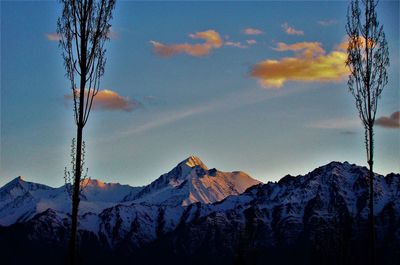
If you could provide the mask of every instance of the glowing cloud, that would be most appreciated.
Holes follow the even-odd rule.
[[[198,32],[194,34],[189,34],[189,37],[193,39],[200,39],[205,40],[205,43],[197,44],[189,44],[187,43],[166,45],[156,41],[149,41],[153,46],[154,52],[158,55],[162,57],[170,57],[177,54],[184,53],[192,56],[199,57],[206,56],[214,49],[220,48],[224,44],[218,32],[211,30],[206,30],[208,31]]]
[[[97,94],[94,98],[92,108],[94,110],[120,111],[125,111],[129,112],[135,109],[140,106],[140,103],[134,100],[129,99],[128,97],[124,97],[113,91],[105,89],[106,90],[99,90]],[[72,95],[64,95],[64,99],[68,100],[72,100]],[[87,95],[87,90],[86,93]]]
[[[246,35],[259,35],[263,34],[263,31],[255,28],[247,28],[243,30],[242,29],[242,33]]]
[[[381,117],[376,120],[376,125],[386,128],[400,128],[400,111],[396,111],[389,116],[391,117],[383,116]]]
[[[300,30],[298,30],[290,26],[289,25],[289,24],[285,22],[285,23],[281,25],[285,32],[289,35],[304,35],[304,31]]]
[[[253,66],[250,72],[251,76],[259,80],[260,84],[265,88],[281,88],[286,81],[319,82],[324,82],[339,81],[346,77],[349,71],[345,65],[345,61],[347,57],[346,52],[338,48],[327,54],[319,42],[301,42],[290,45],[283,43],[279,43],[275,50],[280,52],[287,51],[291,51],[295,53],[295,57],[286,57],[279,60],[272,60],[268,59],[260,62]]]
[[[57,33],[45,33],[46,38],[50,41],[56,41],[58,42],[61,38],[61,36]]]

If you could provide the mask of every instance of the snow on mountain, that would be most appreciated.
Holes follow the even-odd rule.
[[[99,207],[96,211],[81,210],[79,229],[83,241],[81,245],[96,246],[97,250],[108,251],[104,263],[122,264],[131,255],[142,254],[144,258],[137,264],[157,264],[165,259],[160,250],[166,250],[165,263],[174,262],[180,258],[190,258],[206,264],[233,264],[237,254],[254,258],[257,252],[262,265],[265,259],[279,261],[284,260],[286,264],[295,263],[298,258],[300,263],[307,264],[310,255],[318,254],[329,264],[339,264],[347,254],[343,252],[343,241],[348,243],[346,251],[357,258],[364,256],[368,219],[368,169],[354,164],[335,162],[322,166],[303,176],[286,176],[277,182],[260,183],[239,172],[227,173],[207,168],[197,157],[190,157],[143,189],[123,190],[132,193],[125,197],[123,202],[109,202],[123,197],[115,191],[107,195],[100,195],[102,190],[113,190],[113,186],[93,180],[88,186],[87,200],[81,201],[83,209]],[[376,174],[374,179],[377,244],[389,261],[396,260],[400,241],[400,175],[392,173],[386,176]],[[53,198],[44,201],[56,205],[29,219],[18,219],[25,225],[23,237],[35,238],[36,242],[50,242],[56,246],[61,239],[51,239],[56,234],[68,235],[69,216],[57,209],[57,192],[53,191]],[[17,179],[0,189],[0,198],[8,198],[6,203],[24,201],[25,197],[32,198],[37,208],[35,193],[43,195],[53,189],[46,186],[35,186],[32,192],[23,189],[29,184]],[[0,237],[14,230],[11,226],[0,229]],[[107,202],[90,201],[88,198],[102,200]],[[109,207],[102,208],[102,203],[110,203]],[[30,205],[31,200],[26,198],[26,205]],[[0,221],[8,220],[3,214]],[[58,231],[51,234],[41,231]],[[297,256],[285,255],[290,252]],[[151,262],[151,258],[155,258],[157,262]],[[361,258],[359,264],[365,264]],[[250,186],[254,182],[259,185]]]
[[[85,188],[82,196],[84,200],[91,201],[111,202],[113,203],[121,201],[125,197],[129,194],[133,194],[138,193],[141,189],[141,187],[134,187],[127,185],[122,185],[118,183],[105,183],[99,180],[93,179],[87,179],[83,184]]]
[[[87,221],[96,219],[88,213],[100,214],[103,210],[120,204],[127,205],[134,203],[153,205],[185,206],[195,202],[210,203],[222,200],[230,195],[237,195],[243,192],[249,187],[260,182],[253,179],[243,172],[222,172],[215,169],[208,169],[198,157],[192,156],[180,163],[173,169],[145,187],[133,187],[116,183],[107,183],[94,179],[87,179],[83,184],[85,188],[82,195],[79,210],[81,215],[89,214],[86,219],[82,220],[82,224],[89,228],[94,226]],[[70,212],[71,206],[70,199],[66,192],[65,186],[55,188],[30,182],[24,181],[22,177],[18,177],[4,186],[0,190],[0,225],[7,225],[28,220],[36,214],[50,209],[64,214]]]
[[[147,186],[146,186],[138,193],[134,195],[130,194],[122,201],[127,201],[144,202],[157,205],[179,205],[186,206],[193,203],[198,202],[209,204],[222,200],[228,196],[241,194],[248,188],[261,182],[252,178],[245,173],[240,171],[230,172],[222,172],[215,169],[208,169],[198,157],[194,156],[190,157],[181,162],[169,172],[164,174]]]
[[[58,188],[54,188],[44,185],[25,181],[22,177],[17,177],[0,189],[0,225],[9,225],[18,222],[22,222],[28,220],[38,213],[44,212],[49,209],[64,213],[69,213],[71,208],[71,203],[64,186]],[[128,194],[137,192],[141,189],[137,187],[132,187],[125,185],[110,183],[106,183],[96,180],[87,180],[86,187],[82,195],[80,206],[80,213],[85,213],[89,212],[98,213],[104,209],[113,206]]]

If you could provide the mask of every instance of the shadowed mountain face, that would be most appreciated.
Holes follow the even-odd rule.
[[[279,181],[262,184],[241,172],[227,173],[208,168],[196,157],[189,157],[172,170],[145,187],[133,190],[124,190],[126,195],[118,197],[121,201],[105,208],[90,206],[97,211],[87,210],[81,211],[80,226],[81,258],[83,264],[258,264],[366,264],[368,200],[368,172],[366,168],[346,163],[332,162],[303,176],[286,176]],[[68,212],[54,207],[41,211],[32,211],[23,218],[15,219],[15,223],[0,228],[0,247],[4,250],[6,264],[20,264],[24,262],[37,260],[44,264],[54,264],[55,255],[63,256],[66,252],[69,221]],[[390,174],[385,176],[375,175],[376,230],[377,234],[379,264],[396,264],[400,257],[400,174]],[[22,192],[18,183],[17,189],[10,188],[15,180],[0,189],[1,207],[0,221],[9,220],[5,214],[5,205],[28,198],[26,203],[17,205],[32,205],[41,200],[39,195],[48,193],[52,188],[34,183]],[[110,196],[96,196],[104,200]],[[17,248],[20,255],[12,253]]]

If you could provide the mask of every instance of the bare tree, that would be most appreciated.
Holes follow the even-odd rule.
[[[346,64],[350,70],[348,85],[350,91],[354,96],[359,114],[365,129],[365,142],[369,172],[369,225],[370,247],[370,260],[373,265],[375,262],[375,240],[374,217],[374,179],[373,166],[374,142],[373,138],[374,134],[373,130],[378,103],[379,99],[384,87],[388,81],[387,69],[389,65],[389,55],[388,46],[383,28],[378,22],[376,8],[379,1],[369,0],[362,0],[362,8],[358,0],[353,0],[348,9],[346,30],[348,37],[348,43]]]
[[[76,146],[72,194],[71,236],[69,246],[69,264],[76,264],[77,248],[78,209],[79,209],[82,172],[82,157],[83,129],[88,120],[94,98],[98,92],[100,83],[100,79],[104,72],[106,60],[105,55],[105,42],[109,39],[108,35],[111,26],[109,22],[112,18],[112,12],[115,6],[115,0],[60,0],[62,7],[62,14],[59,18],[57,24],[57,32],[60,37],[59,45],[62,49],[62,54],[66,71],[66,77],[70,79],[73,99],[73,106],[75,123],[77,127]]]

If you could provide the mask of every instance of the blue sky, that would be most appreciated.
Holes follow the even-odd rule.
[[[107,182],[116,182],[138,185],[147,184],[190,155],[198,155],[206,165],[227,171],[242,170],[262,181],[277,180],[286,174],[302,174],[333,160],[366,165],[363,132],[353,100],[340,69],[336,69],[333,77],[314,78],[313,74],[300,80],[285,79],[280,83],[255,75],[256,66],[269,70],[266,60],[275,60],[285,68],[284,57],[307,63],[303,67],[314,67],[316,58],[330,62],[329,67],[339,67],[330,60],[340,52],[339,45],[345,40],[346,2],[192,2],[138,2],[120,1],[117,5],[112,22],[112,38],[108,45],[106,72],[101,84],[101,89],[115,92],[116,107],[104,108],[100,106],[92,112],[84,132],[87,145],[89,175]],[[69,165],[69,146],[75,134],[72,109],[65,98],[70,92],[57,42],[50,39],[54,35],[59,9],[57,2],[1,2],[1,159],[0,186],[21,174],[29,180],[56,186],[62,185],[64,168]],[[399,77],[399,2],[381,1],[377,16],[383,24],[389,44],[391,65],[389,72],[389,82],[380,99],[377,117],[388,116],[400,109]],[[376,171],[380,173],[400,172],[400,130],[376,126]],[[130,108],[118,108],[118,102],[129,104]],[[306,54],[309,50],[313,54],[310,62]]]

